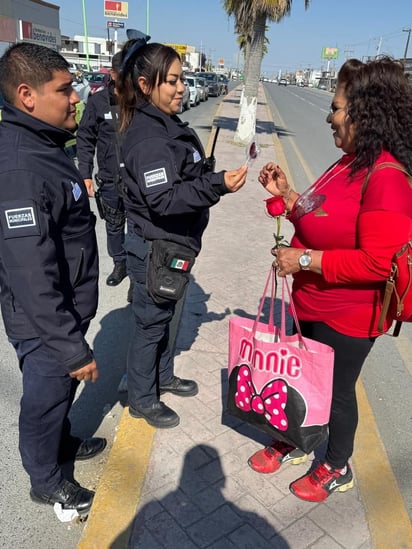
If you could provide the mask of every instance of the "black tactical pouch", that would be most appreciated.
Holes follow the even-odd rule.
[[[176,243],[164,240],[153,240],[148,263],[146,284],[148,292],[154,301],[159,304],[172,301],[177,302],[184,294],[185,288],[189,281],[189,274],[195,262],[196,253],[188,247]]]
[[[98,188],[95,192],[95,196],[96,204],[98,210],[99,216],[110,224],[117,228],[124,226],[126,217],[123,201],[119,196],[117,208],[114,208],[105,202],[104,199],[101,188],[103,187],[104,183],[101,179],[95,176],[96,182]]]

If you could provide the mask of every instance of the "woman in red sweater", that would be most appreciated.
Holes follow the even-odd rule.
[[[314,469],[290,485],[291,492],[300,498],[309,501],[323,501],[334,491],[345,491],[353,486],[353,477],[348,461],[352,454],[358,418],[355,385],[363,364],[379,332],[377,328],[385,280],[389,274],[392,255],[412,236],[412,189],[406,175],[396,168],[388,167],[376,170],[376,166],[385,162],[401,164],[412,175],[412,87],[399,63],[386,57],[365,63],[355,60],[346,61],[338,73],[338,83],[327,120],[331,127],[335,145],[345,153],[339,161],[325,172],[310,188],[300,195],[291,188],[283,171],[274,163],[267,164],[260,172],[259,181],[272,195],[284,197],[289,220],[294,224],[295,233],[290,247],[276,249],[275,265],[280,276],[293,275],[293,298],[303,335],[330,345],[335,351],[333,393],[326,458]],[[275,472],[283,462],[301,463],[307,456],[301,451],[279,441],[257,452],[249,460],[249,466],[261,473]],[[362,186],[370,173],[366,189]],[[390,324],[388,320],[384,328],[389,329]]]

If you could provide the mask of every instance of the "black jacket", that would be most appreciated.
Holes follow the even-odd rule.
[[[130,126],[122,139],[121,151],[125,167],[123,179],[127,189],[125,199],[129,228],[147,240],[164,239],[186,245],[198,253],[201,247],[201,238],[209,219],[209,208],[218,202],[221,196],[228,192],[224,182],[224,172],[214,173],[205,171],[204,167],[205,153],[196,133],[176,116],[167,116],[151,104],[147,104],[136,111]]]
[[[89,97],[81,119],[77,133],[77,155],[79,163],[79,171],[84,179],[91,179],[93,172],[95,151],[97,155],[98,175],[103,181],[113,182],[117,180],[119,172],[119,166],[118,153],[116,153],[116,134],[117,120],[113,120],[113,116],[118,116],[119,111],[114,94],[114,83],[111,83],[108,88],[102,90]]]
[[[79,173],[64,151],[64,143],[72,137],[71,133],[49,125],[11,106],[5,105],[0,126],[0,264],[1,308],[6,331],[9,337],[22,340],[39,337],[61,364],[64,372],[78,369],[91,361],[92,354],[81,332],[81,325],[91,320],[95,314],[97,305],[98,261],[95,231],[95,215],[91,213],[86,189]]]

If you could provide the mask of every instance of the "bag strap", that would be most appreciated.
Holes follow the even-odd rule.
[[[374,166],[373,166],[366,176],[362,186],[362,196],[364,195],[367,186],[371,176],[375,172],[385,168],[391,168],[396,169],[403,172],[407,177],[409,183],[412,187],[412,176],[401,163],[387,162],[383,162]]]
[[[265,300],[270,286],[270,305],[268,327],[271,334],[276,335],[274,320],[274,310],[278,284],[275,269],[271,266],[265,285],[262,297],[261,297],[257,315],[254,322],[252,330],[252,336],[256,335],[259,320],[261,317]],[[302,335],[291,292],[287,279],[283,277],[281,301],[281,319],[279,333],[279,341],[285,341],[286,337],[286,309],[285,288],[288,294],[290,311],[297,329],[300,348],[307,349],[306,344]]]
[[[389,278],[386,283],[383,302],[381,311],[378,322],[378,331],[382,333],[384,332],[383,326],[388,313],[392,295],[395,290],[394,270],[392,268]],[[412,187],[412,176],[401,163],[389,162],[383,162],[376,165],[370,170],[366,176],[362,186],[361,195],[363,196],[371,176],[375,172],[385,168],[392,168],[403,172],[406,176],[411,187]],[[399,334],[402,323],[401,321],[397,321],[392,335],[396,338]]]

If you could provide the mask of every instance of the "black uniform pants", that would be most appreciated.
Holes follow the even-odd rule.
[[[329,426],[329,437],[326,458],[326,462],[335,468],[343,468],[351,457],[353,452],[355,434],[358,422],[358,412],[355,386],[363,365],[374,343],[375,338],[356,338],[339,333],[324,323],[302,321],[300,324],[302,335],[330,346],[335,350],[334,366],[333,389],[331,411]]]
[[[59,456],[68,451],[78,441],[70,435],[70,423],[68,416],[75,394],[78,382],[63,371],[62,365],[52,356],[39,338],[27,340],[17,340],[9,338],[16,351],[23,377],[23,392],[20,405],[19,428],[19,448],[23,466],[30,478],[32,487],[37,491],[50,493],[56,489],[62,480],[62,472],[59,463]]]
[[[121,225],[113,225],[105,219],[105,224],[107,240],[107,250],[109,255],[113,260],[115,262],[119,262],[126,261],[126,254],[124,249],[125,233],[125,222]],[[115,209],[119,208],[124,212],[124,207],[123,200],[120,196],[115,182],[105,181],[100,188],[103,200],[112,208]]]
[[[134,290],[132,306],[133,313],[134,329],[129,346],[127,364],[128,401],[131,407],[147,407],[159,400],[159,386],[170,382],[174,374],[173,352],[175,345],[175,341],[169,342],[170,327],[175,311],[175,302],[169,302],[162,304],[156,304],[149,295],[146,288],[146,275],[148,255],[150,244],[139,236],[129,231],[126,242],[128,274],[134,282]],[[177,326],[174,334],[176,338],[178,326]]]

